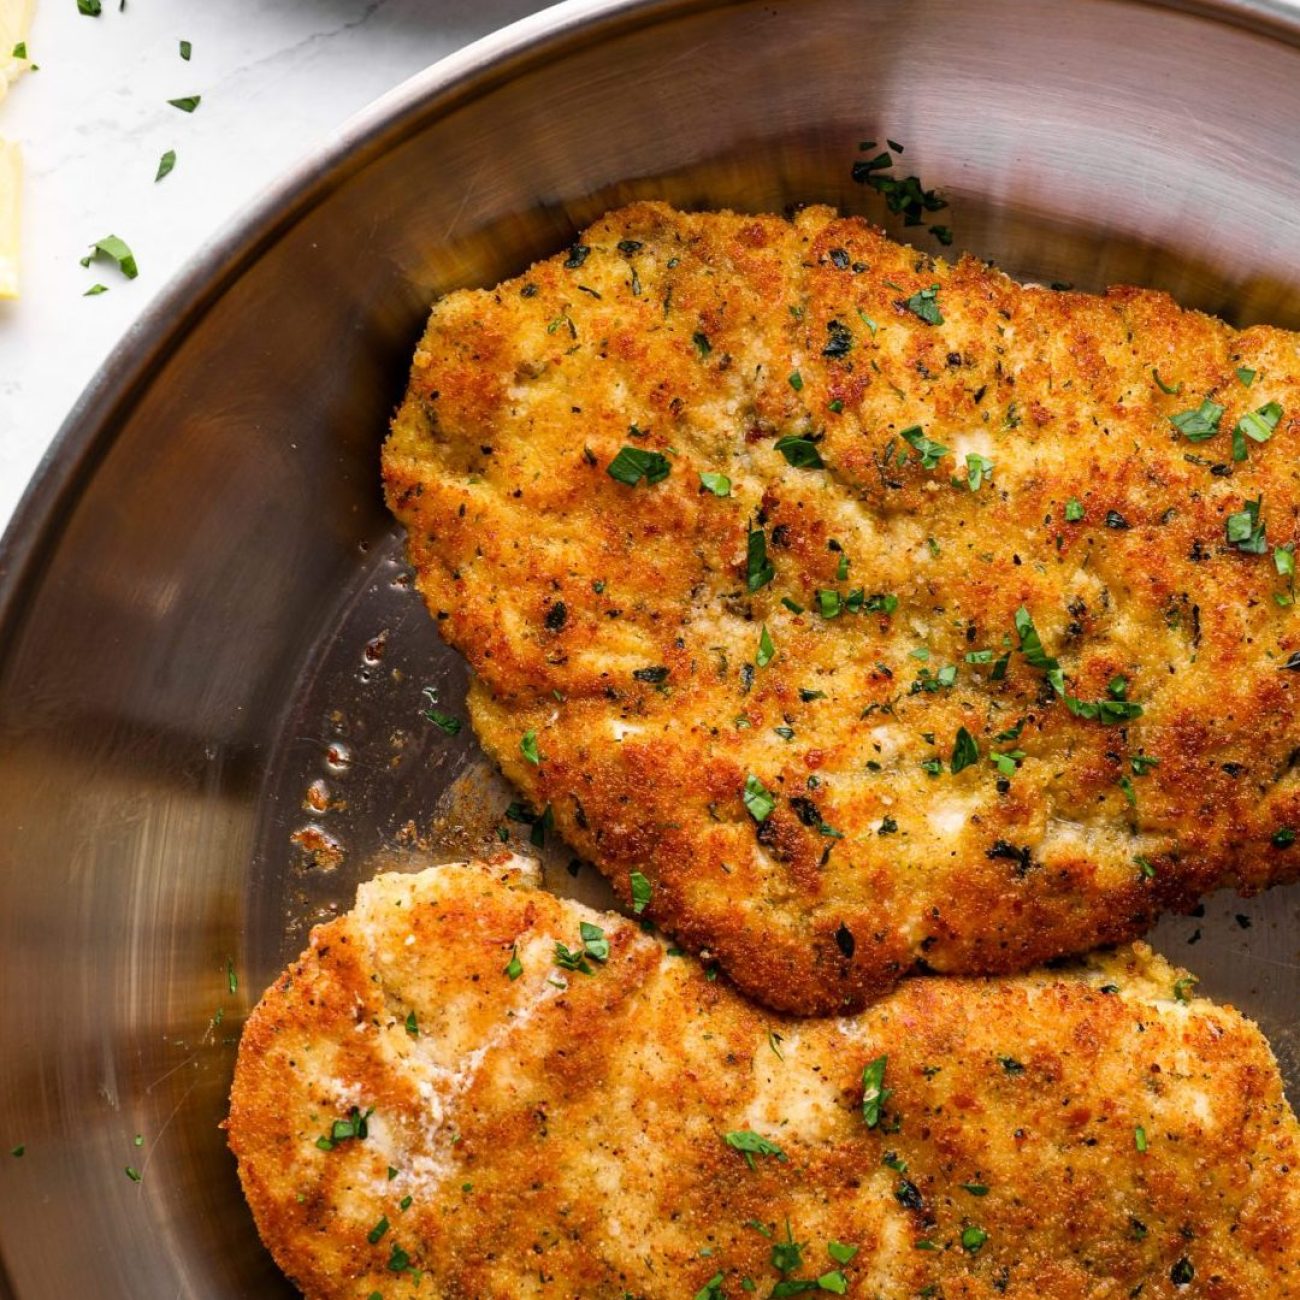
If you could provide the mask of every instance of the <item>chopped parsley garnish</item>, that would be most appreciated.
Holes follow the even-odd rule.
[[[333,1150],[344,1141],[353,1140],[365,1140],[368,1136],[368,1119],[374,1112],[373,1107],[362,1113],[358,1107],[352,1106],[346,1119],[334,1119],[329,1133],[318,1138],[315,1146],[324,1151]]]
[[[1158,757],[1142,754],[1135,754],[1130,757],[1130,764],[1133,775],[1141,777],[1149,774],[1150,770],[1160,765],[1160,761]]]
[[[959,1184],[963,1190],[976,1197],[983,1197],[987,1195],[989,1189],[985,1184],[972,1182]]]
[[[1245,440],[1248,437],[1259,444],[1270,440],[1283,414],[1283,409],[1277,402],[1270,402],[1254,411],[1243,415],[1233,429],[1233,461],[1243,461],[1247,459],[1247,448]]]
[[[882,1117],[884,1104],[892,1091],[883,1087],[888,1058],[886,1054],[876,1058],[864,1067],[862,1076],[863,1088],[862,1111],[864,1121],[868,1128],[876,1128]]]
[[[724,498],[730,496],[732,485],[731,480],[727,475],[716,472],[700,472],[699,477],[702,486],[717,497]]]
[[[729,1147],[743,1154],[751,1170],[756,1167],[753,1157],[759,1155],[784,1161],[788,1158],[780,1148],[760,1135],[750,1130],[726,1132],[723,1139]]]
[[[1078,499],[1072,497],[1066,503],[1064,512],[1064,516],[1067,522],[1080,522],[1084,517],[1084,508]]]
[[[517,945],[512,946],[510,959],[507,964],[503,969],[503,972],[512,982],[520,978],[523,972],[523,966],[519,959]]]
[[[135,279],[138,275],[138,267],[134,256],[128,245],[116,235],[109,235],[93,244],[91,255],[84,261],[86,265],[101,254],[114,262],[127,279]]]
[[[13,1158],[22,1158],[25,1154],[25,1144],[20,1144],[11,1148],[10,1153]]]
[[[920,454],[922,467],[926,469],[934,469],[941,458],[949,453],[949,448],[925,436],[920,426],[913,426],[901,431],[900,436]]]
[[[1170,1280],[1179,1286],[1188,1285],[1195,1279],[1195,1269],[1188,1257],[1182,1256],[1172,1267],[1170,1273]]]
[[[659,665],[655,665],[633,670],[632,676],[635,680],[655,685],[662,685],[670,675],[671,670],[667,666]]]
[[[774,1240],[770,1253],[770,1260],[773,1268],[785,1275],[802,1267],[802,1244],[795,1241],[788,1218],[786,1222],[787,1237],[784,1242]]]
[[[775,645],[765,623],[761,630],[756,657],[756,663],[759,668],[765,667],[771,662],[775,655]]]
[[[775,799],[756,776],[749,774],[746,778],[742,796],[745,807],[756,822],[762,823],[770,816],[775,807]]]
[[[1197,976],[1186,976],[1178,979],[1173,986],[1173,996],[1176,1001],[1183,1003],[1190,1003],[1194,994],[1195,987],[1198,982]]]
[[[1235,372],[1238,379],[1244,387],[1248,388],[1252,385],[1257,373],[1255,370],[1245,367],[1238,367]]]
[[[707,335],[702,332],[697,331],[692,335],[692,340],[701,358],[707,357],[712,352],[712,345]]]
[[[576,269],[582,267],[591,252],[590,247],[575,243],[570,249],[563,264],[566,269]]]
[[[619,482],[634,486],[644,479],[648,485],[657,483],[667,478],[671,470],[670,462],[660,453],[625,445],[607,467],[607,473]]]
[[[176,160],[176,152],[170,149],[163,153],[159,161],[155,177],[155,184],[171,173],[174,168]]]
[[[724,1273],[718,1272],[708,1280],[703,1288],[695,1294],[694,1300],[725,1300],[723,1289]]]
[[[1059,662],[1053,657],[1047,655],[1032,619],[1026,608],[1022,606],[1017,609],[1014,618],[1015,626],[1019,639],[1021,652],[1032,666],[1050,673],[1059,669]]]
[[[1154,866],[1144,855],[1135,855],[1134,862],[1138,866],[1141,873],[1146,879],[1154,878],[1157,874]]]
[[[866,597],[863,607],[867,612],[891,614],[898,608],[898,598],[893,594],[877,593]]]
[[[541,756],[538,749],[536,730],[528,730],[521,738],[519,747],[522,755],[528,762],[534,765],[541,765]]]
[[[390,1226],[388,1219],[382,1216],[367,1235],[368,1242],[373,1245],[378,1243],[388,1231]]]
[[[579,926],[584,952],[597,961],[604,962],[608,960],[610,949],[608,940],[603,929],[595,924],[584,921]]]
[[[806,688],[799,688],[799,694],[800,700],[805,703],[808,703],[827,698],[826,693],[823,691]]]
[[[405,1022],[405,1029],[408,1035],[414,1038],[419,1038],[419,1031],[417,1013],[413,1010],[408,1013]]]
[[[1145,1153],[1148,1149],[1148,1138],[1144,1127],[1139,1125],[1134,1128],[1134,1142],[1136,1150],[1140,1153]]]
[[[860,1247],[831,1240],[827,1246],[828,1255],[835,1262],[841,1264],[848,1264],[859,1253]]]
[[[586,960],[588,954],[582,949],[571,949],[561,941],[555,941],[554,964],[562,969],[582,973],[590,976],[595,973]]]
[[[396,1273],[412,1271],[411,1264],[411,1259],[408,1253],[396,1243],[391,1246],[390,1255],[386,1266],[389,1271]]]
[[[976,1225],[970,1225],[962,1230],[960,1241],[962,1248],[969,1253],[973,1254],[978,1252],[988,1239],[988,1233]]]
[[[28,53],[26,43],[21,41],[14,45],[12,52],[12,58],[20,60],[28,60]]]
[[[1153,368],[1151,373],[1156,384],[1166,395],[1177,395],[1181,394],[1183,386],[1181,382],[1171,386],[1166,384],[1161,378],[1158,369]]]
[[[1190,441],[1197,442],[1206,440],[1218,433],[1220,421],[1224,412],[1225,407],[1207,398],[1194,410],[1189,409],[1169,417],[1171,423]]]
[[[188,40],[179,40],[179,54],[183,61],[190,61],[192,56],[192,43]]]
[[[775,447],[784,457],[788,464],[796,468],[824,468],[825,464],[820,455],[812,439],[793,435],[785,435],[776,442]]]
[[[775,575],[775,570],[767,555],[766,536],[762,528],[750,530],[747,537],[746,577],[748,589],[751,593],[760,589],[772,581]]]
[[[97,17],[101,15],[102,11],[102,7],[101,0],[77,0],[77,5],[78,13],[84,16],[92,16]]]
[[[226,963],[227,985],[229,993],[233,995],[238,991],[238,978],[233,964],[233,960],[228,958]]]
[[[429,707],[421,711],[423,716],[448,736],[456,736],[462,728],[462,722],[454,717],[441,711],[434,706],[437,699],[437,689],[431,686],[425,686],[421,692],[429,701]]]
[[[816,591],[817,610],[824,619],[832,619],[838,616],[842,610],[842,600],[839,592],[833,589],[820,589]]]
[[[201,96],[196,96],[179,97],[178,99],[167,100],[168,104],[186,113],[193,113],[201,103]]]
[[[977,453],[968,453],[966,457],[967,475],[966,481],[970,491],[977,492],[987,476],[990,480],[994,466],[993,461]]]
[[[1025,751],[1018,749],[1004,753],[990,750],[989,759],[992,764],[997,767],[1000,774],[1005,777],[1013,776],[1027,755]]]
[[[108,292],[108,287],[100,283],[91,286],[82,296],[98,296],[104,293]]]
[[[794,371],[788,377],[788,381],[792,389],[797,392],[801,391],[803,387],[803,381],[799,371]]]
[[[939,285],[934,283],[930,288],[919,291],[908,298],[904,304],[907,309],[927,324],[934,326],[944,323],[937,300]]]
[[[966,728],[962,725],[957,731],[950,765],[952,773],[956,774],[964,769],[977,763],[979,759],[979,752],[978,747],[974,739]]]
[[[1297,840],[1297,832],[1293,829],[1286,826],[1273,832],[1270,838],[1273,846],[1280,848],[1290,847]]]
[[[128,1165],[123,1169],[126,1175],[132,1182],[139,1183],[143,1180],[140,1172],[132,1166]]]
[[[1136,808],[1137,804],[1136,793],[1131,780],[1126,774],[1118,779],[1117,784],[1130,806]]]
[[[633,911],[635,915],[640,915],[650,903],[652,895],[651,883],[645,875],[638,871],[632,871],[629,877]]]
[[[1229,545],[1242,552],[1254,554],[1264,554],[1268,551],[1265,536],[1266,525],[1260,518],[1262,495],[1255,500],[1243,502],[1244,510],[1229,515],[1225,521],[1226,539]]]

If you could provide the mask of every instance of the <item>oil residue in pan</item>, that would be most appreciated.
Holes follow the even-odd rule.
[[[260,990],[304,947],[311,926],[351,907],[358,883],[385,869],[417,869],[428,864],[511,850],[541,858],[548,888],[599,907],[613,906],[611,891],[593,867],[577,860],[557,836],[522,818],[535,815],[480,752],[463,706],[469,676],[463,660],[443,644],[404,564],[401,534],[393,529],[362,555],[355,584],[300,672],[298,690],[271,756],[261,794],[256,848],[245,902],[247,970]],[[1244,900],[1225,892],[1210,897],[1190,916],[1166,916],[1150,938],[1161,953],[1199,975],[1203,993],[1235,1005],[1261,1025],[1279,1059],[1293,1104],[1300,1101],[1300,1028],[1294,1017],[1300,1002],[1300,885]],[[425,716],[430,708],[445,720],[443,726]]]

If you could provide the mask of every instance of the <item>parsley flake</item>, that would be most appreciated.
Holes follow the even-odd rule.
[[[638,871],[632,871],[629,877],[633,914],[640,915],[650,903],[652,895],[652,887],[650,882],[644,874]]]
[[[189,96],[168,100],[168,104],[186,113],[193,113],[201,103],[201,96]]]
[[[1206,397],[1198,408],[1177,413],[1169,418],[1171,423],[1190,441],[1197,442],[1206,440],[1218,433],[1220,421],[1226,408]]]
[[[930,288],[919,291],[908,298],[904,304],[906,308],[924,322],[932,326],[942,325],[944,321],[937,300],[939,284],[934,284]]]
[[[864,1067],[862,1076],[863,1088],[862,1111],[864,1121],[868,1128],[876,1128],[881,1119],[884,1105],[892,1091],[883,1087],[888,1058],[886,1054],[876,1058]]]
[[[160,181],[173,171],[176,160],[176,152],[170,149],[162,154],[157,169],[155,177],[155,183]]]
[[[963,726],[958,729],[956,736],[950,764],[952,773],[956,774],[964,769],[977,763],[979,759],[979,750],[976,742],[967,729]]]
[[[775,807],[775,799],[756,776],[750,774],[746,776],[742,797],[745,807],[756,822],[761,824],[770,816]]]
[[[522,755],[528,762],[534,765],[540,765],[541,759],[537,743],[537,735],[535,730],[529,730],[521,737],[519,749]]]
[[[1265,524],[1261,519],[1262,495],[1255,500],[1243,502],[1243,510],[1229,515],[1225,521],[1226,539],[1229,545],[1244,553],[1264,554],[1268,551],[1265,536]]]
[[[775,1158],[781,1161],[787,1161],[785,1153],[776,1145],[755,1132],[748,1130],[727,1132],[723,1135],[726,1145],[743,1154],[751,1170],[756,1168],[753,1156],[758,1155]]]
[[[732,486],[731,480],[727,475],[716,472],[701,472],[699,476],[702,487],[706,489],[718,498],[725,498],[730,495]]]
[[[90,256],[86,261],[86,265],[101,254],[114,262],[127,279],[135,279],[138,275],[138,267],[134,256],[128,245],[116,235],[109,235],[93,244]]]
[[[775,655],[775,646],[767,627],[765,623],[761,630],[756,657],[756,663],[759,668],[764,668],[771,662]]]
[[[814,469],[825,467],[825,463],[821,457],[814,442],[811,438],[792,435],[785,435],[776,442],[775,447],[784,457],[788,464],[795,468]]]
[[[900,436],[920,454],[922,467],[926,469],[934,469],[941,458],[949,453],[949,448],[925,436],[920,426],[912,426],[900,432]]]
[[[967,475],[967,484],[971,492],[978,492],[986,477],[990,479],[995,465],[993,461],[977,453],[968,453],[966,457]]]
[[[750,530],[747,537],[747,549],[746,568],[747,588],[752,593],[773,581],[775,570],[768,557],[765,532],[761,528]]]
[[[671,469],[670,462],[661,453],[624,445],[607,467],[607,473],[616,480],[633,487],[643,479],[648,485],[660,482],[669,476]]]

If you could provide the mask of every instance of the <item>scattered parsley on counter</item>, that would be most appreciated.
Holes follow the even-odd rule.
[[[87,266],[94,260],[101,255],[114,262],[127,279],[135,279],[138,275],[138,267],[134,256],[129,246],[117,236],[110,235],[93,243],[91,253],[82,263]]]
[[[176,160],[176,154],[174,150],[167,150],[160,158],[155,177],[155,183],[159,182],[173,171]]]
[[[196,95],[167,100],[168,104],[186,113],[193,113],[201,103],[202,97]]]

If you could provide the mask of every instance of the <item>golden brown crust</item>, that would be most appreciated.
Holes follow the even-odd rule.
[[[452,293],[436,305],[383,457],[386,486],[430,610],[478,674],[470,705],[483,744],[568,840],[603,870],[626,901],[632,870],[653,881],[652,916],[692,948],[710,952],[749,994],[782,1009],[816,1013],[861,1006],[914,967],[997,973],[1141,933],[1157,914],[1227,884],[1249,893],[1299,874],[1300,847],[1282,843],[1300,823],[1298,673],[1281,669],[1300,644],[1288,580],[1272,550],[1300,531],[1300,353],[1295,335],[1261,327],[1239,332],[1145,290],[1117,289],[1102,297],[1022,287],[969,257],[949,266],[820,207],[786,220],[640,205],[609,214],[581,237],[586,254],[555,257],[493,291]],[[624,445],[666,456],[668,478],[629,486],[606,471]],[[1265,554],[1229,545],[1225,520],[1262,495]],[[1014,618],[1023,606],[1062,673],[1059,692],[1022,651]],[[1240,439],[1249,459],[1234,462],[1232,429],[1241,415],[1280,406],[1271,441]],[[1214,437],[1191,442],[1170,420],[1210,399],[1226,408]],[[1107,686],[1118,677],[1142,716],[1108,722],[1073,714],[1064,696],[1123,713]],[[761,527],[775,579],[749,590],[746,536]],[[825,469],[787,465],[778,438],[811,435]],[[741,800],[751,773],[777,798],[761,829]],[[930,469],[902,434],[912,425],[949,451]],[[968,454],[993,461],[992,475],[971,491]],[[979,760],[951,771],[963,727]],[[729,497],[702,487],[701,472],[728,475]],[[536,730],[541,765],[520,755],[520,737]],[[918,316],[934,286],[942,324]],[[825,618],[817,592],[837,593],[841,612]],[[775,658],[756,666],[764,626]]]
[[[363,885],[355,912],[315,931],[308,951],[265,995],[244,1030],[232,1096],[229,1137],[259,1230],[278,1262],[313,1300],[536,1296],[689,1300],[721,1274],[716,1296],[768,1295],[782,1278],[771,1252],[789,1228],[803,1253],[789,1280],[843,1273],[847,1295],[894,1300],[931,1296],[1033,1300],[1194,1297],[1300,1297],[1300,1132],[1263,1036],[1237,1013],[1189,995],[1179,973],[1141,946],[1065,970],[1002,979],[917,978],[854,1019],[798,1021],[765,1014],[628,922],[527,888],[502,865],[444,867]],[[598,924],[611,949],[586,975],[554,964],[555,941],[580,949],[580,921]],[[864,1123],[862,1069],[884,1055],[887,1097],[875,1128]],[[353,1109],[369,1114],[366,1134],[321,1151],[316,1140]],[[723,1139],[727,1132],[757,1132],[784,1154],[746,1158]],[[831,1241],[859,1248],[844,1265],[827,1253]],[[504,972],[513,952],[522,968],[514,981]]]

